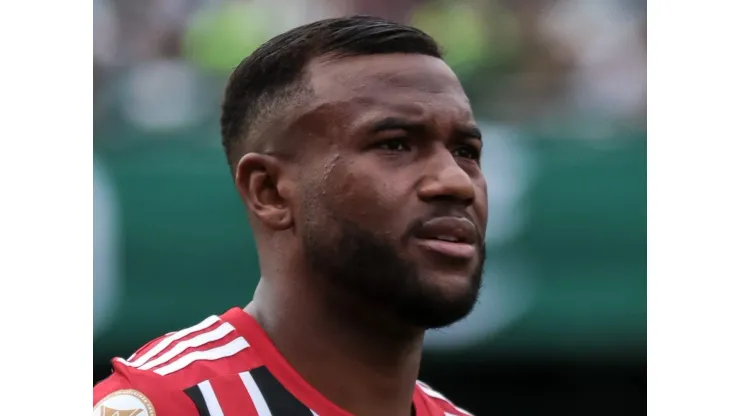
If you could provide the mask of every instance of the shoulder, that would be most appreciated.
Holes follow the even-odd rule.
[[[213,315],[194,325],[164,335],[149,342],[126,359],[117,357],[112,360],[113,370],[112,377],[119,376],[133,382],[152,383],[175,390],[182,390],[214,377],[247,370],[260,364],[260,360],[250,348],[248,341],[238,333],[232,325],[221,317]]]
[[[455,405],[443,395],[422,381],[417,381],[417,391],[423,396],[424,400],[428,406],[436,410],[441,410],[445,416],[472,416],[471,413]]]
[[[197,415],[197,409],[192,401],[181,391],[169,389],[165,386],[160,385],[154,380],[144,378],[130,379],[119,373],[115,373],[93,387],[93,416],[102,416],[120,414],[127,414],[141,416],[172,415],[176,414],[184,416]]]

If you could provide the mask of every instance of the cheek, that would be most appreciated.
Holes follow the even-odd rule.
[[[481,221],[481,225],[485,231],[487,225],[488,211],[488,200],[487,185],[484,179],[479,185],[476,194],[475,210]]]
[[[339,214],[343,217],[359,224],[385,228],[390,224],[389,218],[401,207],[397,185],[391,182],[369,169],[360,169],[360,166],[355,165],[336,169],[327,180],[328,188],[327,196],[331,195],[331,199]]]

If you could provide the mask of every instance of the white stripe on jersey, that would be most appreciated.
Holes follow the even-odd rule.
[[[123,363],[128,364],[126,365],[131,364],[130,362],[135,358],[138,353],[138,352],[139,351],[135,352],[126,359],[124,360],[118,360],[121,361]],[[172,331],[164,334],[163,337],[166,337],[176,333],[176,331]]]
[[[259,388],[250,373],[248,371],[239,374],[251,398],[257,412],[258,416],[270,416],[272,415],[269,409]]]
[[[204,360],[212,361],[232,356],[250,346],[244,338],[240,337],[222,346],[203,351],[195,351],[185,355],[173,362],[157,369],[153,371],[160,375],[166,375],[180,370],[186,367],[195,361]]]
[[[195,332],[202,330],[212,325],[221,319],[215,315],[210,316],[200,323],[194,326],[172,333],[164,338],[145,354],[138,358],[133,362],[129,362],[125,360],[119,359],[124,364],[135,367],[139,367],[171,345],[175,341]]]
[[[206,380],[198,384],[198,386],[202,394],[207,408],[210,416],[224,416],[224,415],[214,391],[209,381]]]
[[[315,411],[311,410],[310,409],[312,416],[318,416],[318,415]]]
[[[225,322],[214,330],[200,334],[186,341],[179,342],[171,350],[157,358],[148,362],[140,367],[141,370],[147,370],[163,364],[167,363],[174,358],[189,348],[198,347],[223,338],[231,332],[234,331],[234,327],[228,323]]]
[[[466,415],[473,416],[472,414],[460,408],[455,405],[448,399],[440,393],[434,390],[430,387],[421,381],[417,381],[417,383],[424,393],[431,397],[443,400],[451,405],[458,411]]]

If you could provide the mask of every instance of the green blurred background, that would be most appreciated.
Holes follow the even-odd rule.
[[[219,141],[218,116],[220,97],[228,71],[262,42],[283,30],[318,18],[363,12],[408,22],[426,30],[442,43],[471,100],[486,140],[483,165],[489,184],[490,221],[487,242],[489,259],[481,299],[475,312],[456,326],[428,334],[422,378],[475,414],[632,414],[644,411],[646,381],[646,144],[645,121],[645,3],[625,0],[469,1],[311,1],[95,0],[95,145],[94,381],[108,375],[112,356],[127,356],[149,339],[250,301],[259,274],[256,255],[243,207],[234,191]]]

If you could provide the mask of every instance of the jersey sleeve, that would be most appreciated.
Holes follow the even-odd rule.
[[[120,415],[155,416],[198,416],[199,414],[193,401],[182,390],[169,389],[158,379],[142,377],[136,377],[123,371],[114,370],[113,374],[93,387],[93,416]]]

